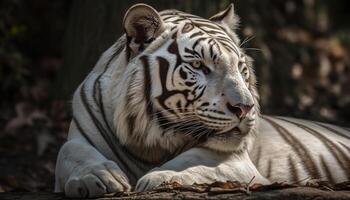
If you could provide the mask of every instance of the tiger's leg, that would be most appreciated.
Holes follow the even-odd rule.
[[[155,168],[138,180],[136,187],[136,191],[143,191],[151,189],[165,182],[174,181],[184,185],[190,185],[194,183],[211,183],[217,181],[236,181],[248,183],[252,180],[253,183],[269,184],[270,182],[260,174],[254,165],[251,161],[247,152],[244,152],[240,154],[227,154],[215,152],[208,149],[200,148],[193,148],[181,154],[172,160],[166,163],[159,168]]]
[[[56,166],[56,175],[55,192],[63,192],[70,197],[93,197],[102,196],[103,194],[121,191],[129,191],[131,187],[126,176],[118,166],[116,163],[107,159],[92,146],[86,142],[76,138],[64,144],[60,150]]]

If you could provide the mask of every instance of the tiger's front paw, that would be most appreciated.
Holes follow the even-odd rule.
[[[130,191],[131,187],[127,178],[125,174],[121,170],[115,162],[111,161],[105,161],[105,162],[77,167],[66,183],[65,186],[65,194],[69,197],[80,197],[84,198],[89,197],[89,198],[102,196],[105,194],[124,191]]]
[[[136,191],[144,191],[151,190],[155,188],[165,182],[176,182],[182,185],[191,185],[195,183],[195,179],[191,175],[184,173],[169,171],[165,170],[167,171],[154,171],[149,173],[145,175],[139,179],[135,188]]]

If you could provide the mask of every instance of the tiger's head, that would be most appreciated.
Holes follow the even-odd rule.
[[[159,13],[150,6],[143,4],[137,4],[129,9],[124,18],[124,27],[126,35],[126,56],[129,63],[126,70],[129,76],[126,94],[125,107],[123,114],[129,124],[129,131],[133,129],[129,136],[133,135],[147,143],[149,135],[160,140],[170,135],[173,139],[177,136],[197,141],[210,148],[222,151],[234,151],[247,144],[243,141],[254,129],[259,112],[258,95],[255,86],[255,77],[251,67],[251,60],[239,46],[239,41],[234,31],[238,21],[232,4],[225,10],[208,19],[174,10],[167,10]],[[136,132],[141,129],[154,132],[146,134],[146,139]],[[119,114],[115,121],[119,121],[121,127],[124,122]],[[154,124],[160,129],[153,128]]]

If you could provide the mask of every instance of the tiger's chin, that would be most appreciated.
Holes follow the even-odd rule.
[[[254,130],[254,126],[245,126],[239,125],[232,128],[218,132],[210,137],[208,137],[206,141],[206,142],[202,145],[206,147],[217,151],[230,153],[233,152],[241,152],[246,149],[249,148],[253,140],[252,133]]]

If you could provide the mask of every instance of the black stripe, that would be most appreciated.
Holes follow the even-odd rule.
[[[93,86],[93,98],[95,102],[95,103],[99,108],[101,112],[102,117],[104,122],[107,126],[107,127],[110,132],[114,132],[112,128],[111,128],[106,116],[105,111],[104,103],[103,102],[102,89],[100,80],[102,76],[103,76],[110,66],[110,65],[115,58],[118,57],[124,48],[126,46],[123,44],[119,44],[121,45],[117,46],[114,52],[107,62],[105,66],[103,71],[98,76],[95,80]],[[121,37],[117,42],[117,44],[120,43],[122,43],[122,41],[119,41],[125,39]],[[97,100],[96,94],[97,86],[98,88],[98,98]],[[114,139],[117,139],[115,136]]]
[[[99,96],[99,106],[103,120],[104,124],[106,124],[107,127],[109,132],[111,133],[114,133],[114,131],[110,126],[109,121],[108,123],[107,118],[105,112],[105,107],[103,102],[102,89],[100,81],[100,77],[99,77],[98,82],[99,90],[98,94]],[[115,134],[111,134],[113,135]]]
[[[148,171],[156,165],[160,163],[158,162],[152,162],[142,158],[140,156],[136,155],[131,151],[129,149],[130,146],[122,146],[122,145],[118,143],[117,146],[121,146],[120,147],[122,151],[129,160],[133,162],[133,164],[144,171]],[[151,111],[152,107],[151,104],[146,102],[150,102],[150,90],[146,88],[151,87],[150,83],[151,79],[150,76],[150,72],[147,72],[148,75],[145,74],[145,99],[146,107],[148,104],[148,111],[151,117],[152,113]],[[125,117],[128,125],[129,136],[134,138],[135,140],[142,139],[137,137],[137,134],[134,134],[134,130],[136,122],[136,116],[131,114],[127,114],[129,115]],[[133,96],[130,91],[130,87],[131,85],[130,83],[128,89],[127,87],[126,106],[125,104],[126,109],[134,109],[127,103],[132,101],[133,97]],[[134,71],[131,76],[130,80],[135,80],[135,78],[137,71]],[[146,59],[141,57],[141,61],[142,60]],[[115,134],[112,135],[115,136]],[[117,140],[118,142],[118,137]]]
[[[190,68],[186,65],[183,67],[185,68],[191,72],[193,73],[197,73],[195,72]],[[191,73],[190,72],[190,74],[191,74]]]
[[[103,119],[108,128],[111,133],[115,133],[114,132],[107,120],[107,118],[105,112],[102,93],[102,89],[100,79],[103,75],[108,69],[110,66],[110,65],[115,58],[119,56],[123,49],[124,49],[125,45],[121,44],[122,45],[117,46],[117,48],[109,60],[107,61],[106,66],[104,70],[99,76],[97,79],[99,88],[99,101],[100,105],[99,105]],[[123,40],[123,38],[120,38],[120,40]],[[120,42],[122,41],[117,41],[117,43]],[[117,139],[116,137],[113,139]],[[113,135],[114,136],[116,134],[113,134]]]
[[[232,40],[226,37],[220,36],[216,36],[217,39],[221,41],[225,41],[232,44],[234,42]]]
[[[258,146],[257,151],[257,155],[255,160],[255,164],[258,169],[259,167],[260,162],[262,151],[262,146]]]
[[[195,49],[197,45],[198,45],[200,41],[205,40],[208,38],[206,37],[199,37],[201,38],[197,38],[195,42],[192,46],[192,49]]]
[[[107,62],[103,71],[95,80],[93,87],[93,94],[94,100],[96,104],[99,108],[101,113],[104,124],[106,124],[107,128],[114,140],[112,141],[119,141],[119,139],[117,138],[116,134],[112,134],[114,133],[114,129],[112,129],[106,116],[104,103],[103,101],[102,88],[100,79],[106,72],[110,66],[113,60],[120,55],[120,54],[125,47],[125,44],[119,44],[120,43],[122,43],[124,38],[122,36],[116,43],[120,45],[118,46],[117,46],[114,52]],[[98,101],[96,98],[96,89],[98,85]],[[121,144],[116,144],[119,145]]]
[[[186,13],[181,13],[182,15],[183,16],[187,18],[187,19],[190,18],[192,19],[190,20],[196,20],[194,21],[199,20],[206,20],[204,21],[208,22],[208,20],[204,19],[201,17],[194,15]]]
[[[290,156],[292,155],[289,155],[288,158],[288,163],[290,167],[290,172],[291,172],[290,176],[290,180],[294,182],[296,182],[300,180],[300,179],[297,167],[296,166],[295,160]]]
[[[106,117],[102,96],[102,89],[100,79],[105,72],[106,72],[115,56],[118,56],[123,48],[118,48],[108,61],[104,70],[98,77],[95,81],[95,83],[98,82],[99,90],[99,101],[96,102],[99,106],[104,122],[107,126],[108,130],[110,134],[107,134],[113,138],[113,139],[110,141],[114,143],[114,146],[117,146],[122,153],[126,154],[127,157],[131,158],[134,162],[134,164],[136,164],[135,162],[139,161],[140,159],[136,157],[118,142],[119,140],[109,124]],[[129,130],[130,132],[134,131],[132,129],[134,126],[134,122],[136,121],[134,116],[133,115],[131,120],[130,118]],[[120,156],[116,153],[115,152],[117,150],[112,149],[114,153],[118,155],[122,163],[123,162],[124,162]],[[149,169],[149,165],[148,167],[138,165],[138,167],[140,167],[144,169]],[[142,158],[140,162],[145,162]],[[109,146],[111,145],[113,144],[109,144]],[[133,122],[133,123],[130,122],[134,121]]]
[[[168,17],[164,17],[163,20],[165,21],[169,19],[176,17],[174,16],[166,16]]]
[[[238,50],[234,47],[230,46],[234,44],[235,43],[229,39],[231,38],[226,38],[227,34],[226,30],[217,24],[213,23],[211,21],[200,18],[196,16],[192,17],[190,17],[187,15],[182,14],[175,20],[173,20],[173,23],[185,20],[189,20],[191,23],[204,32],[208,34],[211,38],[215,38],[216,39],[221,40],[221,44],[226,48],[226,50],[234,52],[238,55]],[[203,39],[199,38],[193,45],[192,48],[193,50],[197,46],[199,41]],[[176,16],[170,16],[165,18],[163,19],[165,20],[169,18],[174,17]],[[194,33],[191,37],[200,33],[201,32],[196,32],[198,33]],[[202,29],[205,28],[209,30]]]
[[[172,32],[175,28],[176,30],[177,26],[173,26],[172,28],[171,26],[170,32]]]
[[[225,33],[224,32],[213,29],[207,29],[205,30],[203,29],[206,33],[212,35],[210,36],[214,37],[218,35],[225,35]],[[203,27],[202,25],[201,27]]]
[[[102,76],[105,72],[102,72],[102,73],[98,75],[96,79],[94,81],[93,86],[92,95],[94,102],[99,109],[101,113],[104,124],[106,124],[108,129],[112,132],[112,130],[109,125],[109,123],[108,123],[105,115],[103,103],[101,91],[102,89],[99,81]]]
[[[215,54],[212,59],[214,60],[214,64],[215,63],[217,58],[217,54]]]
[[[175,19],[170,22],[174,23],[179,22],[185,20],[182,18],[177,18],[179,19]]]
[[[133,137],[133,134],[135,125],[136,117],[134,115],[130,114],[129,113],[127,117],[126,117],[128,125],[129,136],[132,137]]]
[[[223,31],[222,31],[220,27],[213,23],[209,23],[201,22],[194,20],[193,22],[195,26],[200,27],[198,28],[202,28],[204,27],[210,29],[211,32],[212,30],[215,34],[224,35],[227,33]],[[207,32],[206,30],[203,31]]]
[[[120,154],[124,154],[128,159],[133,158],[130,154],[119,142],[119,140],[114,132],[110,126],[107,120],[103,103],[102,89],[100,79],[103,75],[108,69],[110,65],[116,56],[120,55],[125,46],[126,45],[119,45],[113,54],[107,62],[103,71],[95,80],[93,86],[93,98],[96,104],[99,108],[101,112],[102,118],[108,129],[110,134],[108,134],[99,121],[93,113],[90,106],[87,104],[87,100],[85,92],[85,82],[80,91],[80,95],[84,106],[88,112],[96,128],[97,128],[109,147],[113,152],[117,158],[119,162],[121,169],[128,175],[130,180],[134,179],[136,182],[136,176],[122,158]],[[98,85],[99,87],[98,95],[99,99],[97,101],[96,94],[96,89]],[[114,143],[114,149],[112,143]]]
[[[135,173],[134,175],[132,172],[133,171],[129,169],[127,164],[126,164],[122,158],[119,154],[119,152],[115,149],[121,146],[115,145],[116,148],[114,148],[112,144],[110,143],[112,142],[111,138],[108,137],[108,134],[103,127],[92,111],[90,105],[88,105],[87,100],[87,98],[85,92],[85,84],[87,83],[83,83],[82,87],[80,89],[80,95],[82,102],[90,117],[94,125],[102,136],[107,144],[114,154],[118,159],[118,161],[120,161],[121,166],[120,166],[123,171],[127,173],[126,174],[133,176],[134,179],[136,179]]]
[[[81,133],[83,137],[87,140],[90,145],[96,148],[96,147],[92,141],[88,136],[83,129],[80,124],[74,116],[73,117],[73,121],[77,127],[79,132]]]
[[[341,142],[338,143],[344,147],[344,148],[348,150],[349,154],[350,152],[350,147],[347,146]]]
[[[130,154],[127,149],[122,146],[119,142],[119,140],[117,136],[114,132],[109,123],[107,120],[107,116],[106,116],[102,93],[102,88],[100,80],[101,78],[108,69],[111,63],[114,58],[120,54],[124,47],[124,45],[121,45],[114,53],[110,58],[106,64],[106,65],[102,73],[96,78],[94,82],[93,89],[94,89],[93,94],[98,94],[99,99],[94,98],[95,104],[98,106],[102,116],[103,122],[107,127],[108,131],[106,131],[101,132],[100,128],[99,130],[102,136],[110,148],[118,159],[118,161],[122,162],[122,165],[124,165],[124,169],[129,171],[129,173],[135,177],[136,180],[136,175],[130,172],[133,171],[127,167],[129,166],[124,162],[124,161],[118,152],[124,153],[128,157]],[[97,93],[96,91],[96,87],[97,85],[99,89]],[[116,148],[120,149],[118,150],[114,149]],[[115,148],[112,147],[114,146]]]
[[[189,54],[197,56],[199,58],[203,58],[196,50],[192,50],[187,48],[186,46],[184,50],[185,50],[185,53],[189,53]]]
[[[142,62],[144,69],[144,94],[147,112],[150,117],[152,117],[149,119],[152,119],[153,111],[153,106],[151,100],[151,93],[152,89],[150,71],[150,67],[149,63],[148,58],[147,56],[142,56],[140,59]]]
[[[132,110],[134,109],[132,105],[130,105],[133,100],[134,96],[138,94],[131,93],[132,81],[136,80],[136,75],[137,71],[135,69],[130,76],[129,80],[131,81],[128,85],[126,90],[126,94],[125,101],[126,102],[125,107],[126,110]],[[131,112],[130,112],[126,114],[125,119],[126,117],[126,122],[124,122],[128,124],[128,135],[131,137],[133,137],[134,128],[136,119],[136,116]]]
[[[157,164],[159,164],[156,162],[151,162],[147,160],[140,157],[140,156],[136,155],[131,151],[130,150],[130,146],[126,145],[127,146],[122,146],[120,143],[116,145],[120,146],[122,151],[129,160],[132,161],[135,166],[144,171],[148,171],[152,168]],[[132,114],[129,113],[126,117],[125,115],[126,122],[128,125],[128,131],[129,137],[133,137],[133,139],[137,141],[138,140],[143,139],[137,136],[137,134],[133,134],[135,133],[134,127],[135,129],[136,120],[136,116]],[[128,104],[132,101],[134,93],[133,95],[132,93],[131,95],[130,88],[132,84],[130,83],[127,88],[126,103],[125,107],[130,110],[134,108]],[[129,80],[135,80],[135,78],[137,71],[134,71],[131,76]]]
[[[319,122],[313,122],[316,124],[319,126],[320,126],[330,131],[331,132],[332,132],[342,137],[344,137],[348,139],[350,139],[350,136],[346,135],[343,133],[342,133],[339,131],[326,125]]]
[[[203,45],[201,49],[201,54],[202,58],[205,58]]]
[[[212,41],[210,39],[208,43],[210,46],[209,47],[210,57],[213,58],[214,52],[213,47],[214,45],[209,43]]]
[[[342,169],[343,169],[348,178],[349,180],[350,178],[350,159],[341,148],[338,147],[337,144],[330,140],[326,137],[317,131],[309,127],[302,124],[298,123],[282,118],[277,118],[279,119],[289,123],[293,124],[298,127],[304,130],[320,140],[331,153],[332,153]]]
[[[238,51],[233,47],[232,48],[231,44],[227,43],[223,41],[220,43],[225,49],[226,47],[226,50],[234,52],[238,55],[239,55]]]
[[[158,124],[159,124],[160,128],[164,130],[168,130],[170,127],[175,125],[175,123],[171,122],[163,116],[163,114],[159,112],[157,112],[156,116]]]
[[[320,155],[321,167],[322,167],[324,172],[325,172],[328,182],[329,181],[334,184],[335,182],[335,181],[334,177],[333,177],[329,167],[328,166],[325,160],[324,159],[323,155]]]
[[[185,55],[182,57],[192,59],[197,58],[197,57],[190,55]]]
[[[286,129],[285,128],[274,121],[265,116],[262,118],[265,119],[268,123],[272,125],[279,134],[286,142],[288,144],[292,147],[293,151],[297,154],[302,161],[304,169],[306,170],[311,177],[312,178],[320,178],[321,176],[316,164],[309,151],[301,142]]]
[[[86,83],[85,81],[80,89],[80,94],[81,100],[85,109],[86,109],[88,113],[93,121],[96,128],[102,133],[106,133],[106,132],[103,127],[93,113],[93,111],[91,109],[91,105],[88,104],[88,102],[85,90],[86,90],[85,85],[86,87]]]
[[[194,37],[203,35],[204,33],[200,31],[196,32],[189,36],[191,37],[188,38],[194,38]]]
[[[268,165],[266,177],[269,179],[271,177],[272,171],[272,164],[273,164],[271,159],[268,160]]]

